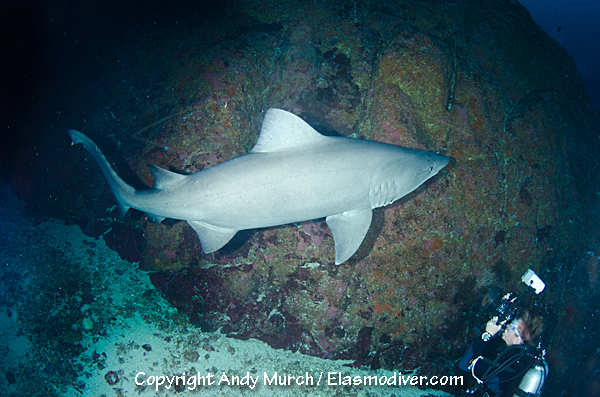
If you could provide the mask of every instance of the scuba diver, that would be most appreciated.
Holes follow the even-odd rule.
[[[471,345],[458,364],[460,369],[471,373],[477,382],[477,385],[464,392],[463,396],[473,395],[478,396],[518,396],[522,397],[539,395],[548,370],[543,357],[543,353],[539,347],[538,339],[543,330],[543,321],[541,317],[531,315],[528,311],[524,311],[518,318],[501,318],[494,316],[486,325],[486,331]],[[510,299],[510,294],[503,299]]]
[[[481,302],[484,307],[494,309],[494,316],[487,322],[485,332],[471,345],[458,364],[460,369],[471,373],[477,384],[462,393],[461,396],[505,397],[540,397],[549,372],[549,368],[544,358],[545,352],[539,339],[544,327],[542,317],[533,315],[527,310],[521,312],[517,303],[517,296],[510,293],[503,295],[502,290],[495,285]],[[530,268],[521,278],[524,284],[532,289],[538,296],[545,288],[545,283]]]

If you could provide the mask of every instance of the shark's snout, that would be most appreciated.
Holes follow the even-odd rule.
[[[450,161],[450,157],[443,155],[439,155],[438,153],[437,157],[438,156],[439,169],[441,170],[442,169],[448,165]]]

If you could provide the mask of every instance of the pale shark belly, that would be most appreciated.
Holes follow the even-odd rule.
[[[262,158],[260,164],[256,164],[251,157],[244,161],[228,162],[198,174],[197,180],[190,180],[190,184],[174,196],[187,197],[187,203],[192,196],[195,208],[180,214],[164,214],[169,217],[190,220],[200,220],[216,226],[241,230],[273,226],[325,217],[333,214],[369,206],[369,190],[368,181],[350,167],[342,171],[333,163],[338,163],[334,157],[325,162],[317,157],[311,158],[287,158],[285,163],[280,163],[276,157],[271,163]],[[306,163],[320,163],[319,169],[311,169]],[[173,208],[183,208],[173,204]]]

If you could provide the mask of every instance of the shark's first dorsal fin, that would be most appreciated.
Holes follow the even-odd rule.
[[[304,144],[327,139],[299,117],[289,112],[279,109],[269,109],[264,118],[258,141],[251,151],[251,153],[260,153],[273,152],[303,145]]]
[[[186,178],[186,175],[178,174],[156,166],[152,165],[148,165],[154,177],[154,182],[152,187],[156,189],[165,189],[173,186],[177,184]]]

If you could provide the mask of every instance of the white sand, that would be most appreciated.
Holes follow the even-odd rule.
[[[4,357],[0,366],[0,395],[26,395],[103,396],[164,396],[187,395],[218,396],[306,396],[440,396],[448,394],[433,390],[423,390],[407,385],[399,385],[398,373],[382,370],[372,371],[343,367],[350,362],[326,360],[272,348],[259,340],[244,341],[228,338],[218,332],[208,333],[186,324],[185,320],[152,286],[146,273],[138,270],[136,266],[122,260],[101,241],[86,237],[77,226],[64,226],[61,221],[45,220],[36,224],[21,217],[18,202],[11,197],[5,186],[0,186],[3,239],[0,243],[0,257],[2,261],[0,315],[0,355]],[[49,379],[56,379],[56,374],[44,374],[44,370],[53,371],[43,363],[52,361],[47,357],[60,354],[39,345],[21,330],[31,329],[19,315],[24,309],[25,294],[34,293],[47,284],[36,275],[36,263],[26,258],[36,257],[32,252],[39,250],[45,254],[51,248],[57,250],[64,256],[65,266],[79,266],[78,272],[91,283],[94,302],[81,308],[84,320],[73,324],[71,328],[81,334],[84,351],[78,358],[66,358],[80,377],[75,384],[53,384]],[[328,373],[334,373],[335,383],[339,380],[337,373],[353,377],[376,376],[379,382],[386,376],[396,380],[396,386],[355,385],[351,386],[328,385]],[[179,392],[163,377],[184,376],[187,382],[192,382],[191,376],[209,376],[213,384],[195,387],[193,383],[182,385]],[[292,385],[268,385],[276,373]],[[104,378],[109,371],[115,372],[119,379],[113,386]],[[4,374],[7,370],[16,374],[16,383],[9,385]],[[55,315],[63,309],[58,300],[50,315]],[[164,384],[156,388],[155,379],[164,379]],[[29,255],[18,257],[24,248]],[[23,375],[30,375],[23,384]],[[136,375],[138,382],[147,382],[136,386]],[[226,381],[238,383],[229,386]],[[143,349],[148,344],[152,350]],[[305,383],[297,386],[296,381]]]

